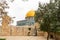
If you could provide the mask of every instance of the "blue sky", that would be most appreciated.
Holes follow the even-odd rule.
[[[8,2],[8,4],[10,8],[8,10],[7,8],[8,14],[10,17],[17,17],[13,19],[14,21],[15,22],[11,24],[16,25],[16,21],[23,20],[25,19],[26,14],[28,11],[34,9],[32,10],[37,10],[38,8],[38,4],[39,2],[44,3],[48,3],[50,1],[48,0],[30,0],[24,1],[26,0],[22,1],[24,0],[14,0],[14,2],[10,3],[12,2]]]

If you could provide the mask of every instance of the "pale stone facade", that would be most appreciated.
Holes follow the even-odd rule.
[[[6,28],[2,29],[2,27],[0,27],[0,36],[34,36],[35,34],[35,27],[36,23],[34,26],[27,26],[29,25],[23,26],[10,26]],[[37,30],[37,36],[44,36],[45,34],[45,33],[39,30]]]
[[[2,27],[0,27],[0,35],[3,36],[28,36],[28,32],[30,32],[29,36],[30,35],[33,35],[33,30],[34,30],[33,26],[28,27],[30,26],[9,26],[9,27],[2,29]],[[31,28],[31,30],[28,29]]]

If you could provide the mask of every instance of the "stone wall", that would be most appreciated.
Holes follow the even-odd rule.
[[[3,36],[34,36],[35,35],[35,31],[34,26],[10,26],[6,28],[4,28],[0,27],[0,35]],[[45,33],[41,31],[38,31],[37,29],[37,36],[44,36]]]
[[[0,27],[0,34],[1,36],[28,36],[28,35],[33,35],[33,30],[34,30],[33,26],[27,26],[25,27],[26,26],[18,27],[18,26],[10,26],[6,28],[2,28],[2,27]],[[32,30],[29,30],[29,28]],[[30,33],[29,32],[30,32]],[[29,34],[28,34],[29,33]]]

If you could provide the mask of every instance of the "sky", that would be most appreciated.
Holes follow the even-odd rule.
[[[37,10],[38,8],[39,3],[38,5],[39,2],[44,3],[48,3],[50,1],[48,0],[15,0],[11,3],[12,2],[8,2],[8,4],[10,8],[5,10],[8,11],[8,15],[11,17],[16,17],[11,19],[15,21],[14,22],[10,24],[15,25],[16,25],[16,22],[20,20],[25,20],[25,15],[26,17],[27,12],[33,9],[33,10]],[[11,0],[9,0],[9,1],[10,1]]]

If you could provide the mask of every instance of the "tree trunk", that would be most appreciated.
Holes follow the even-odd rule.
[[[37,36],[37,29],[35,29],[35,36]]]
[[[37,36],[37,30],[35,26],[35,36]]]
[[[47,40],[49,40],[49,31],[48,33]]]
[[[59,40],[56,38],[56,33],[54,33],[55,37],[54,38],[55,40]]]

